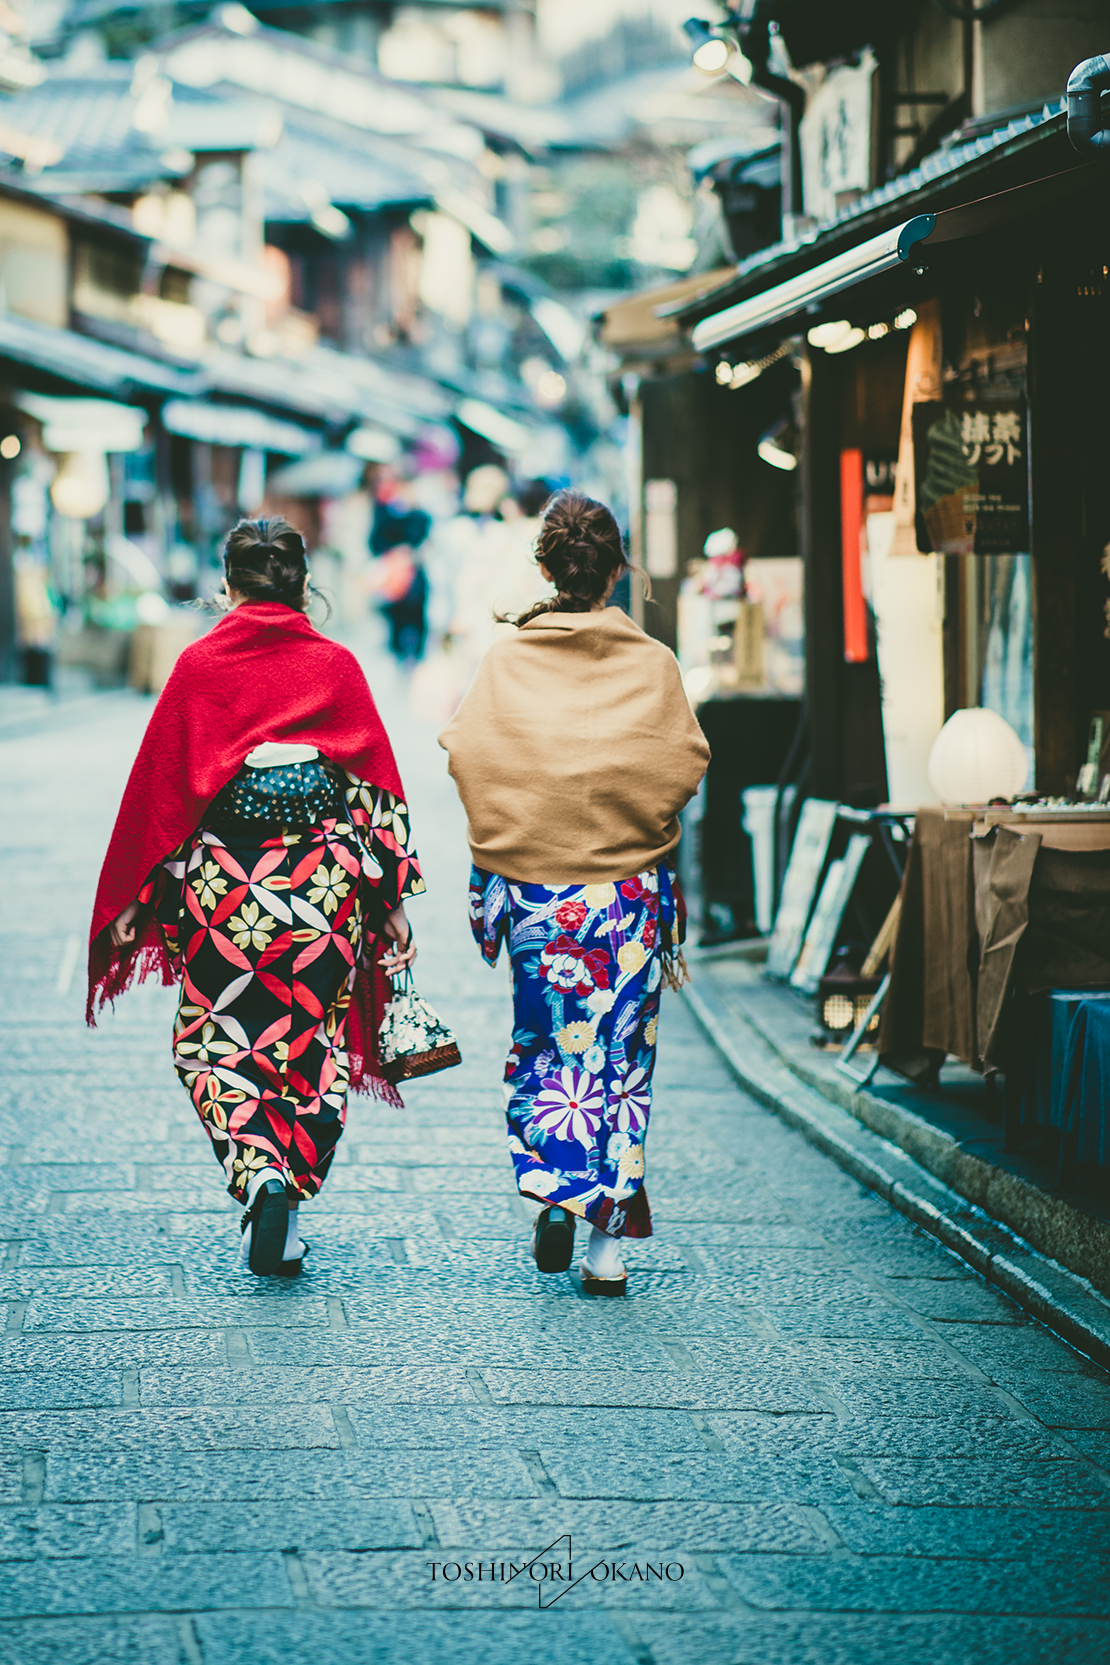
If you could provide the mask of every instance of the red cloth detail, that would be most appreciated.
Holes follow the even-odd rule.
[[[248,751],[267,740],[311,745],[367,783],[403,798],[403,789],[390,743],[359,663],[346,648],[322,636],[305,616],[279,603],[241,603],[181,654],[151,716],[129,777],[102,870],[90,929],[87,1022],[94,1024],[94,1010],[152,974],[172,985],[178,969],[150,908],[144,905],[136,920],[136,942],[118,950],[111,942],[109,925],[138,895],[149,874],[198,827],[211,800],[237,774]],[[377,1028],[388,995],[385,976],[358,973],[348,1018],[348,1038],[358,1042],[358,1066],[352,1049],[352,1086],[396,1098],[377,1069]]]

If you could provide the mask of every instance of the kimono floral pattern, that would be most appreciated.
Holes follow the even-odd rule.
[[[240,835],[201,827],[152,874],[139,900],[153,903],[171,951],[181,962],[181,991],[174,1032],[174,1063],[225,1171],[231,1196],[245,1202],[250,1177],[264,1166],[281,1169],[290,1190],[307,1199],[319,1193],[345,1122],[349,1068],[345,1044],[346,1015],[356,967],[369,952],[386,911],[425,888],[410,837],[407,808],[399,798],[347,776],[347,817],[259,839],[260,828]]]
[[[668,864],[622,882],[560,887],[517,883],[474,868],[470,888],[471,927],[488,963],[496,963],[503,940],[508,942],[514,993],[514,1035],[505,1070],[509,1148],[520,1193],[559,1206],[616,1236],[645,1237],[652,1233],[644,1182],[644,1147],[650,1111],[663,956],[678,945],[676,890]]]

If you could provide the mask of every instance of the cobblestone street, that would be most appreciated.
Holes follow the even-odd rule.
[[[580,1665],[825,1665],[1101,1663],[1110,1652],[1110,1388],[1107,1378],[741,1092],[679,997],[665,1000],[647,1172],[656,1237],[630,1248],[627,1301],[589,1299],[571,1277],[541,1277],[527,1254],[531,1210],[514,1195],[498,1082],[511,1019],[505,968],[484,969],[467,933],[465,826],[431,728],[415,721],[387,675],[379,694],[407,785],[430,894],[410,908],[421,947],[417,983],[460,1036],[464,1067],[407,1091],[403,1112],[356,1098],[329,1185],[302,1217],[313,1250],[304,1277],[286,1288],[237,1268],[237,1212],[169,1058],[173,991],[145,985],[90,1032],[83,1025],[84,936],[96,872],[149,702],[105,694],[98,714],[2,742],[2,1239],[5,1322],[0,1390],[0,1656],[5,1665],[394,1665]],[[542,1552],[534,1574],[569,1560],[572,1547],[575,1587],[508,1571]]]

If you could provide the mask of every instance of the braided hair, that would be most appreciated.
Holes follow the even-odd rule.
[[[243,519],[229,532],[224,551],[224,568],[228,588],[255,602],[267,601],[278,602],[300,612],[306,611],[307,552],[303,536],[283,518],[274,516],[255,520]]]
[[[537,560],[545,566],[558,593],[553,599],[539,602],[515,622],[520,626],[547,611],[588,612],[604,598],[612,580],[629,567],[620,532],[611,511],[603,504],[572,488],[556,492],[546,504],[536,546]]]

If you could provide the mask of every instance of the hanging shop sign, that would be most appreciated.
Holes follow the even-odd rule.
[[[1004,401],[928,401],[914,404],[912,412],[917,548],[923,553],[995,555],[1027,552],[1030,542],[1025,401],[1017,397]]]
[[[834,219],[845,200],[851,201],[869,189],[874,181],[873,136],[873,99],[877,60],[869,48],[862,53],[858,65],[845,65],[833,70],[810,96],[800,126],[803,171],[804,206],[806,214],[823,223]]]

